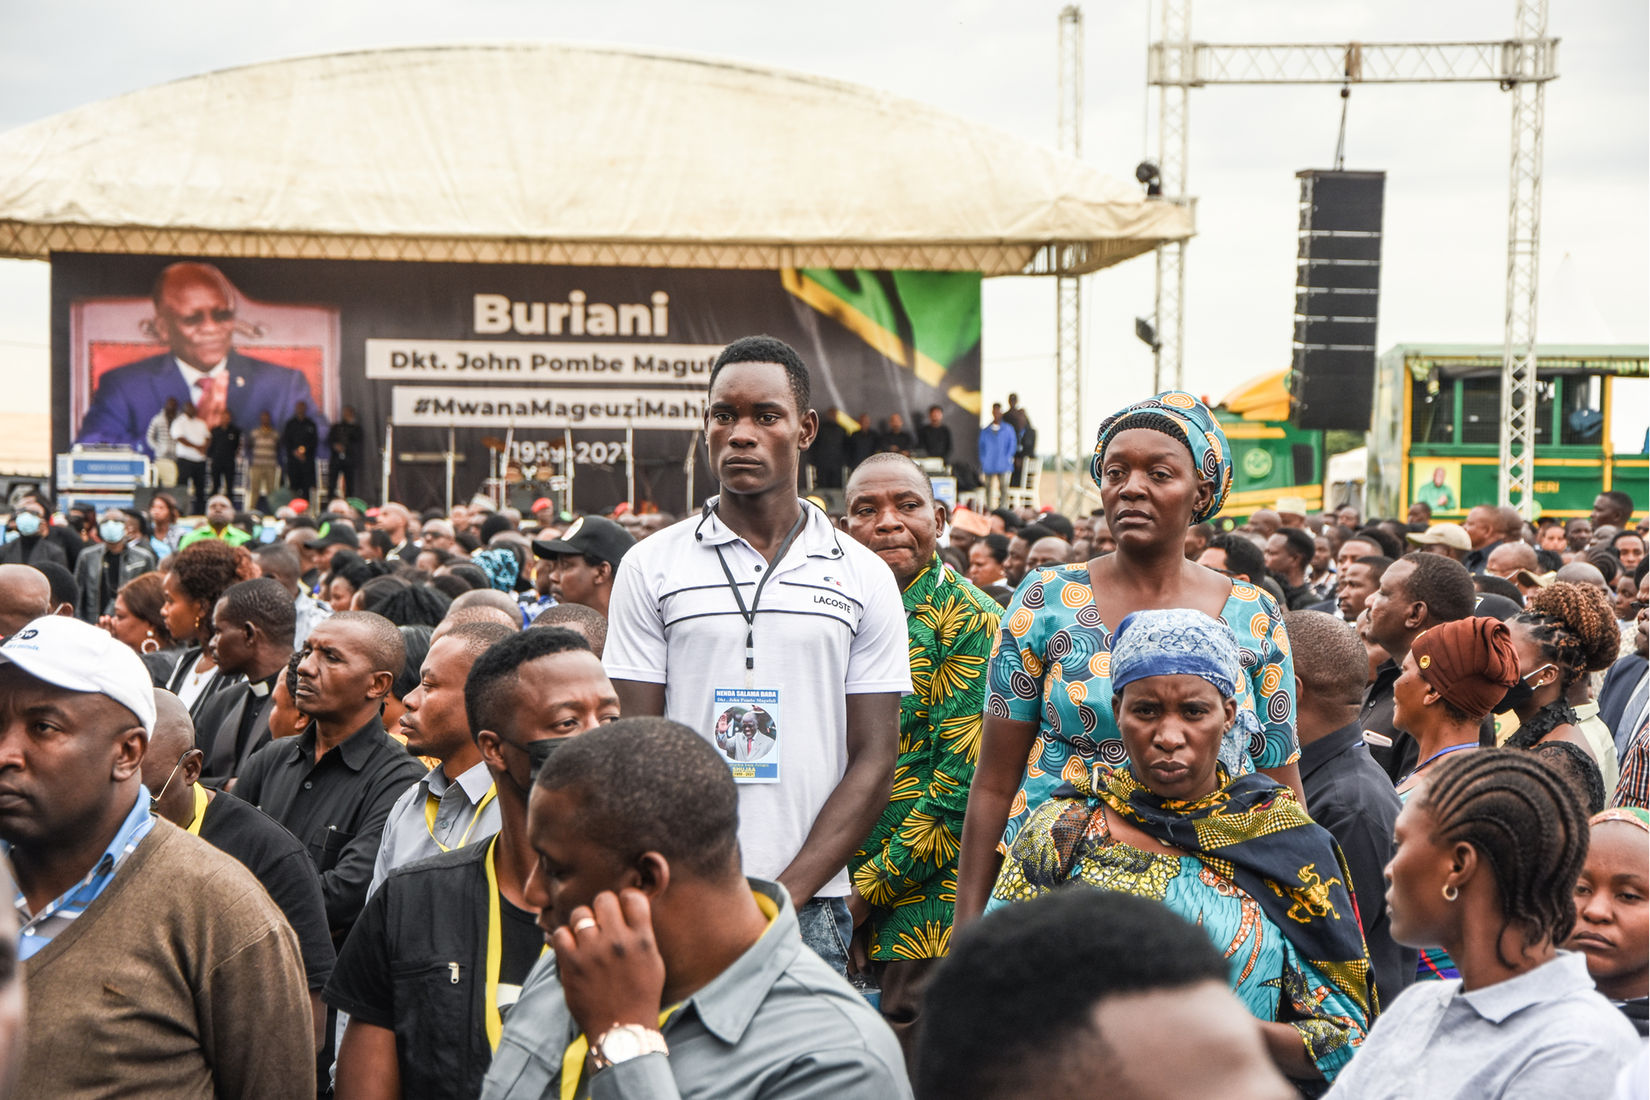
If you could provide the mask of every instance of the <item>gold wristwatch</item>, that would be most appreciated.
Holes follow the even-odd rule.
[[[599,1070],[648,1054],[656,1053],[668,1055],[668,1048],[661,1032],[636,1024],[622,1024],[614,1027],[602,1034],[590,1047],[591,1063]]]

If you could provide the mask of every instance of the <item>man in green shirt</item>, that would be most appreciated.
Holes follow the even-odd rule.
[[[1413,494],[1413,502],[1427,504],[1433,513],[1457,511],[1457,506],[1453,492],[1446,482],[1446,470],[1442,467],[1435,467],[1428,482],[1418,485]]]
[[[208,500],[205,512],[207,524],[191,531],[182,537],[179,544],[179,550],[204,539],[215,538],[226,542],[232,546],[239,546],[251,541],[252,536],[232,523],[235,513],[233,504],[226,495],[214,495]]]
[[[849,862],[853,886],[848,905],[866,945],[870,968],[881,985],[880,1009],[910,1058],[922,989],[938,960],[948,954],[954,911],[958,851],[967,799],[977,759],[989,659],[1000,616],[999,604],[944,564],[935,552],[946,509],[934,499],[928,477],[908,457],[883,453],[866,460],[853,473],[846,489],[847,532],[889,564],[900,586],[907,619],[910,670],[914,691],[901,699],[899,751],[890,801],[871,833]]]

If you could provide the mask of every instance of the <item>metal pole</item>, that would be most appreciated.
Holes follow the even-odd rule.
[[[455,427],[449,424],[447,446],[445,454],[445,491],[446,511],[450,516],[453,506],[456,450],[455,435]]]
[[[504,450],[497,460],[497,478],[495,484],[495,505],[501,510],[506,507],[508,500],[507,479],[509,466],[513,452],[513,443],[514,427],[513,422],[507,429]]]
[[[683,467],[686,480],[686,491],[684,515],[690,515],[695,509],[694,489],[696,469],[696,455],[700,434],[696,432],[691,435],[688,449],[684,460]]]
[[[1056,440],[1056,500],[1063,512],[1076,489],[1076,453],[1082,437],[1082,364],[1081,282],[1077,276],[1062,275],[1057,278],[1056,322],[1057,338],[1056,379],[1057,403]],[[1083,15],[1078,5],[1064,7],[1059,16],[1058,55],[1059,88],[1058,105],[1058,143],[1061,151],[1080,158],[1084,86]],[[1039,459],[1033,454],[1024,460],[1029,463]]]
[[[1505,84],[1512,97],[1512,113],[1503,369],[1501,389],[1502,429],[1500,438],[1499,503],[1514,506],[1527,518],[1533,518],[1536,501],[1534,490],[1537,362],[1536,342],[1544,99],[1544,80],[1522,78],[1540,75],[1547,21],[1547,0],[1518,0],[1514,40],[1505,45],[1509,55],[1503,68],[1510,74]]]
[[[1148,80],[1160,81],[1156,161],[1164,200],[1188,205],[1187,180],[1190,84],[1195,76],[1191,31],[1191,0],[1159,0],[1161,9],[1160,38],[1148,59]],[[1170,387],[1183,388],[1184,289],[1185,241],[1161,243],[1156,251],[1156,292],[1155,319],[1158,344],[1154,351],[1153,392]]]
[[[381,472],[381,484],[380,505],[388,503],[390,499],[390,486],[394,452],[393,451],[393,437],[394,427],[393,422],[386,423]]]
[[[565,497],[563,507],[568,512],[573,511],[574,469],[573,444],[570,427],[564,427],[563,432],[564,438],[563,463],[565,482]]]
[[[635,474],[635,464],[633,447],[634,437],[633,424],[627,423],[625,439],[626,443],[627,483],[627,498],[632,512],[636,511]]]

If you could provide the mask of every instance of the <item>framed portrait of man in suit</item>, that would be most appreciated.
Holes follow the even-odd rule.
[[[244,296],[215,264],[194,261],[159,262],[148,293],[78,298],[69,307],[70,365],[68,402],[73,443],[126,445],[154,457],[148,429],[170,398],[180,407],[190,404],[210,426],[224,410],[242,432],[252,431],[265,411],[278,427],[302,404],[323,435],[342,401],[339,389],[340,310],[330,305],[257,301]]]

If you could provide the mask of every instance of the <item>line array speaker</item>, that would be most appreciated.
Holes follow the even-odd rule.
[[[1307,170],[1297,173],[1301,190],[1291,386],[1291,419],[1299,428],[1367,431],[1371,425],[1375,365],[1378,297],[1385,173]]]

